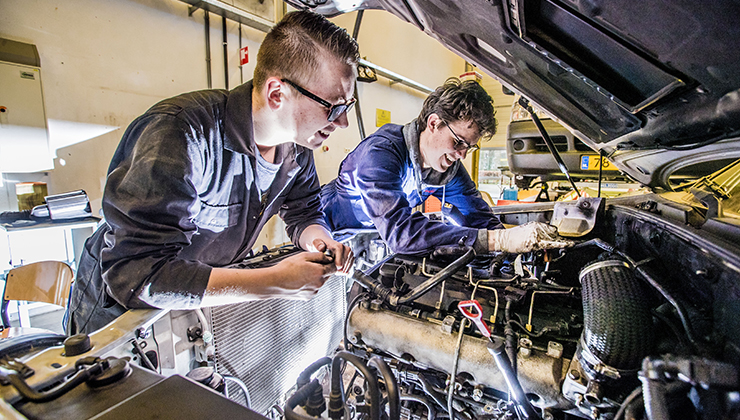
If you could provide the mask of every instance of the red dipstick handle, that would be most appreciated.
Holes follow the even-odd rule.
[[[467,301],[462,301],[458,303],[458,309],[462,312],[464,316],[471,320],[477,327],[480,332],[486,337],[490,338],[491,334],[490,331],[485,323],[482,318],[482,308],[477,300],[469,300]]]

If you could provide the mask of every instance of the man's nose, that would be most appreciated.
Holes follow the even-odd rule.
[[[348,117],[347,112],[344,112],[338,116],[333,122],[333,124],[339,128],[347,128],[349,125]]]

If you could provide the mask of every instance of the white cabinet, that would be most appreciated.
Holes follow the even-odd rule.
[[[1,60],[19,56],[7,52],[10,48],[11,52],[17,51],[9,47],[32,47],[35,53],[35,48],[31,45],[0,39],[0,96],[0,172],[9,173],[23,173],[43,171],[53,169],[53,158],[49,148],[48,133],[43,100],[40,67]]]

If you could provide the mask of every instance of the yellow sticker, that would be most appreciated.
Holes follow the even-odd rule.
[[[391,122],[391,113],[389,110],[377,109],[376,107],[376,127],[380,127],[386,124]]]

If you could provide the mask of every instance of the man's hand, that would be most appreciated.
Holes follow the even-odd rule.
[[[568,247],[573,245],[573,242],[562,238],[557,235],[557,229],[553,226],[538,222],[531,222],[526,224],[507,229],[492,230],[488,231],[488,237],[489,251],[503,251],[513,253],[522,253],[545,249],[551,249]]]
[[[346,245],[328,238],[317,238],[313,240],[312,245],[318,252],[323,252],[333,258],[337,269],[338,270],[343,273],[348,273],[354,262],[354,256],[350,247]]]
[[[347,273],[352,266],[354,258],[351,248],[334,240],[330,232],[320,225],[310,225],[304,229],[299,240],[299,244],[301,248],[310,251],[316,251],[323,252],[334,258],[334,262],[338,270],[342,272]]]
[[[262,268],[248,269],[213,268],[209,280],[201,305],[206,306],[214,306],[258,299],[275,298],[300,299],[307,300],[316,295],[328,277],[337,270],[332,257],[326,255],[322,252],[302,252],[286,258],[274,266]]]
[[[273,267],[275,278],[279,279],[279,283],[275,285],[276,289],[275,293],[276,297],[303,299],[309,299],[316,294],[324,283],[336,270],[335,264],[332,258],[321,252],[303,252],[287,258]]]

